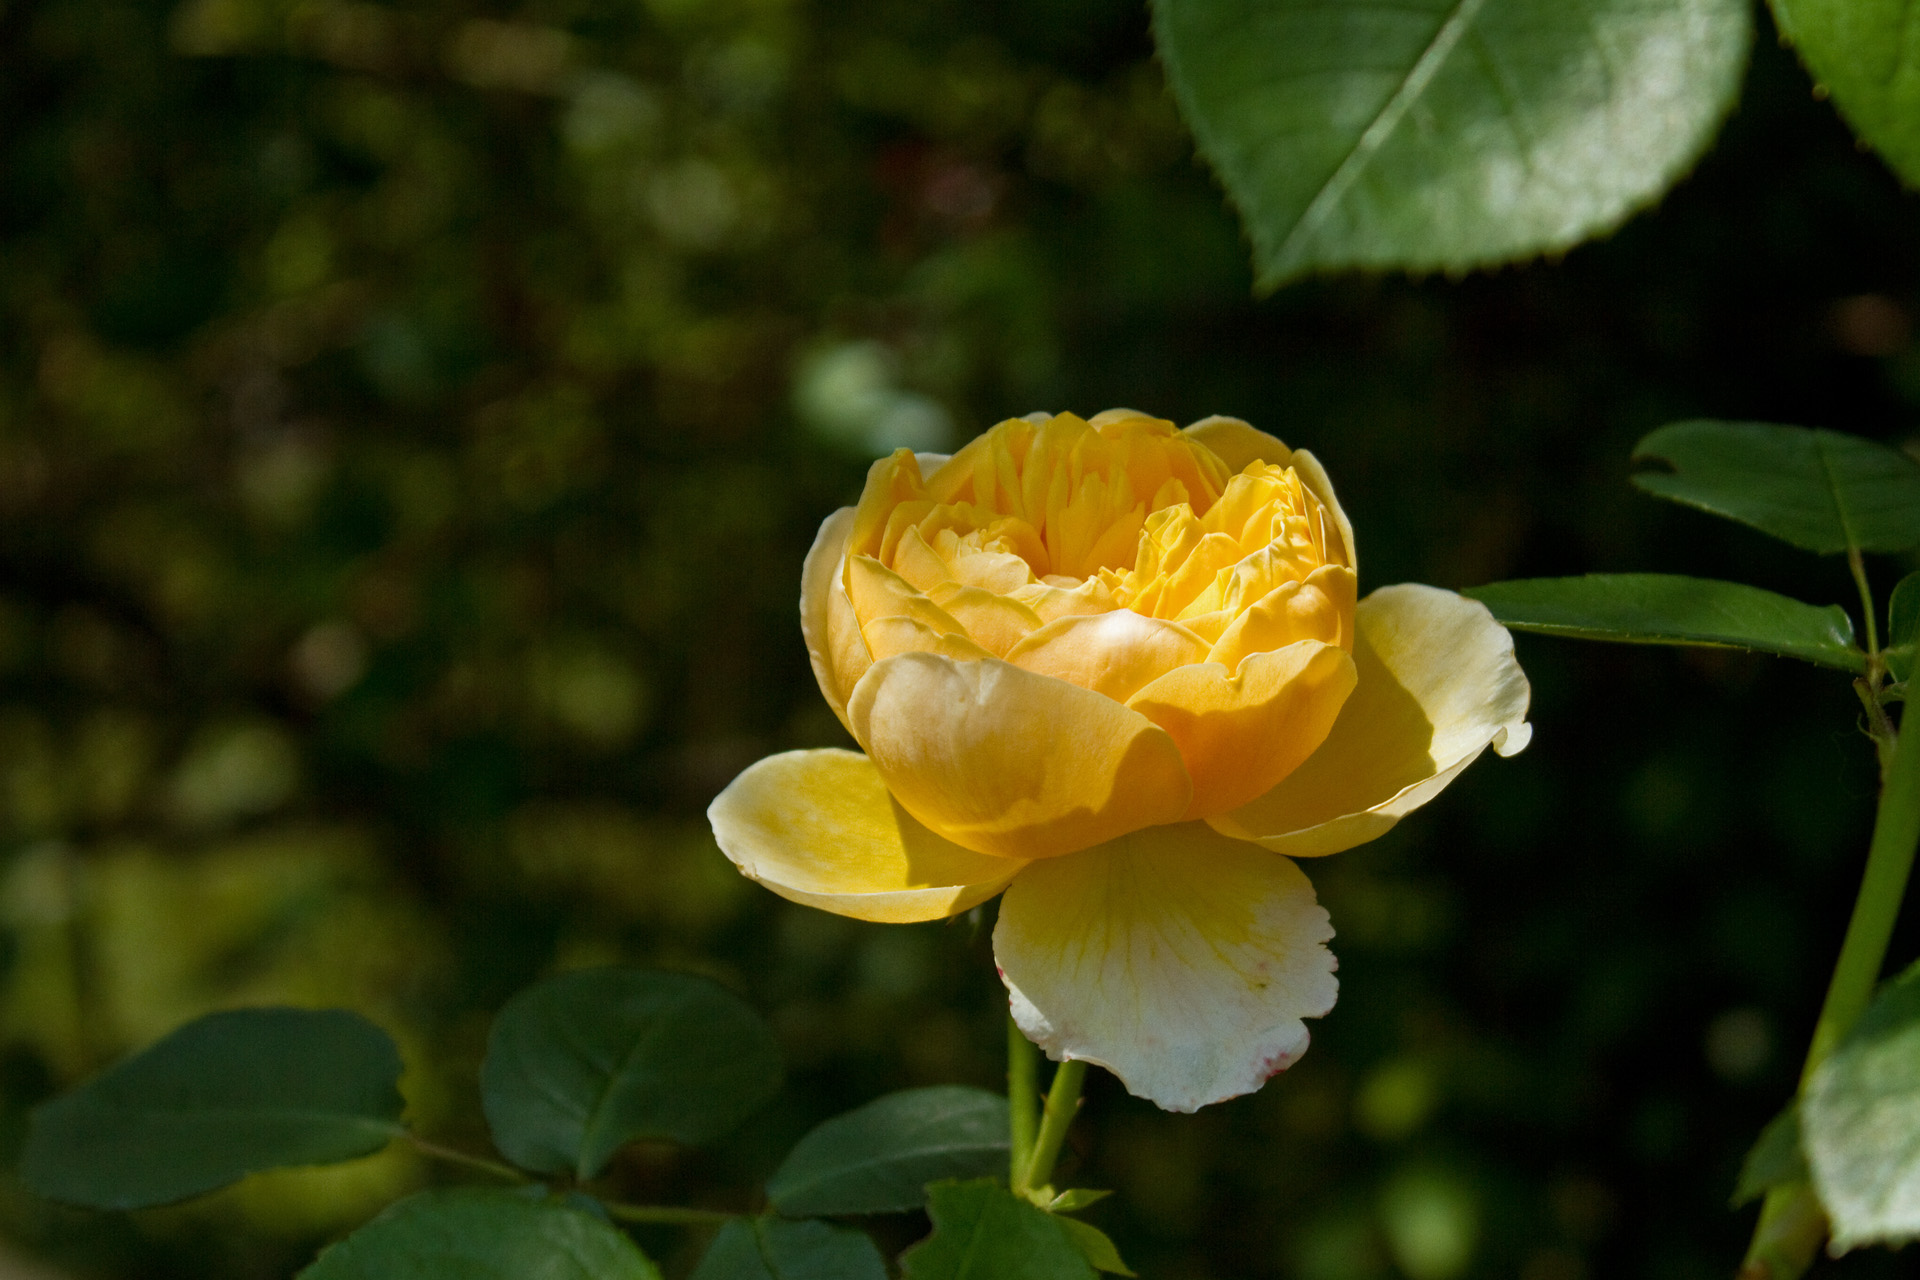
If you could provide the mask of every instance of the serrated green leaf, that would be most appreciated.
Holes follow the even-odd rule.
[[[173,1202],[222,1187],[250,1172],[279,1167],[332,1163],[370,1154],[401,1133],[400,1058],[392,1039],[369,1021],[348,1011],[271,1008],[227,1011],[198,1019],[31,1113],[19,1173],[30,1189],[55,1200],[102,1209],[129,1209]]]
[[[886,1280],[886,1266],[877,1248],[865,1233],[816,1221],[794,1221],[771,1217],[728,1222],[717,1235],[690,1280]]]
[[[883,1213],[919,1209],[924,1203],[927,1182],[976,1177],[1005,1168],[1009,1157],[1008,1103],[1004,1097],[982,1090],[959,1086],[935,1086],[890,1094],[817,1126],[798,1143],[767,1183],[768,1202],[780,1213],[795,1216]]]
[[[1752,36],[1750,6],[1742,0],[1557,0],[1153,0],[1154,30],[1174,93],[1199,145],[1244,217],[1263,289],[1323,269],[1461,270],[1562,250],[1612,228],[1659,197],[1702,153],[1735,99]]]
[[[1808,1180],[1809,1172],[1801,1141],[1799,1104],[1795,1100],[1765,1126],[1744,1160],[1729,1204],[1736,1208],[1759,1198],[1776,1186]]]
[[[658,1269],[625,1235],[596,1214],[545,1196],[491,1189],[458,1189],[422,1192],[396,1204],[340,1242],[328,1247],[300,1276],[300,1280],[661,1280]]]
[[[1802,1135],[1815,1187],[1829,1214],[1835,1250],[1875,1243],[1897,1243],[1920,1237],[1920,964],[1883,986],[1859,1021],[1811,1077],[1802,1100]]]
[[[1853,131],[1872,146],[1909,185],[1920,185],[1920,36],[1915,32],[1906,0],[1772,0],[1771,6],[1783,38],[1791,43]]]
[[[482,1071],[483,1106],[496,1144],[507,1157],[526,1169],[587,1179],[597,1175],[617,1148],[634,1139],[655,1138],[695,1145],[726,1133],[763,1105],[779,1087],[782,1071],[778,1047],[770,1028],[752,1008],[714,982],[692,975],[629,969],[600,969],[560,975],[522,991],[503,1008],[492,1027]]]
[[[904,1280],[1094,1280],[1096,1272],[1057,1218],[987,1178],[968,1182],[936,1182],[927,1188],[934,1233],[901,1257]]]
[[[1645,492],[1732,519],[1811,552],[1833,554],[1850,549],[1895,553],[1920,544],[1920,464],[1898,451],[1859,437],[1830,431],[1773,424],[1697,420],[1663,426],[1642,439],[1633,452],[1634,461],[1663,461],[1672,471],[1644,470],[1631,478]]]
[[[1895,680],[1903,683],[1911,679],[1916,663],[1916,653],[1920,651],[1920,571],[1906,575],[1895,587],[1888,604],[1888,630],[1884,653],[1888,667]]]
[[[1110,1238],[1096,1227],[1074,1218],[1056,1217],[1055,1221],[1079,1250],[1084,1259],[1098,1271],[1130,1277],[1137,1274],[1126,1266]]]
[[[1852,622],[1839,606],[1814,606],[1743,584],[1662,574],[1604,574],[1578,577],[1512,580],[1469,589],[1462,593],[1486,604],[1496,619],[1509,628],[1577,638],[1633,643],[1742,648],[1796,658],[1853,673],[1864,671],[1865,655],[1854,645]]]

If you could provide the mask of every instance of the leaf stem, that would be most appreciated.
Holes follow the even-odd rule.
[[[1056,1071],[1047,1096],[1041,1123],[1030,1160],[1015,1192],[1021,1194],[1048,1186],[1068,1129],[1079,1108],[1081,1088],[1086,1069],[1085,1061],[1071,1059],[1062,1063]]]
[[[1860,595],[1863,611],[1866,648],[1869,655],[1876,655],[1880,652],[1874,599],[1866,575],[1862,553],[1857,546],[1850,546],[1847,553],[1850,571]]]
[[[607,1212],[616,1219],[633,1223],[696,1226],[718,1226],[745,1215],[734,1212],[679,1207],[634,1205],[616,1202],[601,1201]]]
[[[1800,1092],[1867,1007],[1884,966],[1887,948],[1905,893],[1920,837],[1920,729],[1894,735],[1862,883],[1800,1077]],[[1741,1276],[1761,1280],[1790,1280],[1804,1270],[1824,1233],[1825,1222],[1806,1184],[1791,1184],[1769,1190]]]
[[[526,1174],[508,1165],[442,1145],[407,1131],[403,1135],[421,1154],[517,1183],[526,1183],[532,1181]]]
[[[1007,1023],[1008,1085],[1010,1128],[1010,1185],[1017,1193],[1032,1155],[1038,1125],[1037,1050],[1009,1015]]]

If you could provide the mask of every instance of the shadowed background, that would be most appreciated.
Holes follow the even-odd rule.
[[[866,461],[892,447],[946,448],[1015,413],[1125,405],[1178,420],[1232,413],[1322,456],[1356,525],[1368,588],[1408,579],[1455,587],[1520,575],[1646,569],[1736,577],[1817,602],[1852,601],[1844,566],[1634,494],[1624,480],[1632,441],[1669,419],[1699,415],[1831,425],[1910,445],[1920,394],[1920,206],[1855,145],[1788,54],[1763,38],[1739,109],[1710,158],[1656,211],[1561,261],[1457,280],[1352,279],[1303,284],[1256,303],[1241,234],[1170,106],[1138,4],[545,0],[514,9],[305,0],[0,0],[0,1154],[11,1154],[30,1104],[201,1011],[244,1002],[350,1005],[401,1037],[412,1113],[430,1136],[484,1150],[474,1079],[491,1010],[539,974],[617,959],[713,973],[772,1015],[790,1058],[789,1088],[751,1127],[707,1153],[635,1148],[612,1171],[627,1196],[735,1206],[810,1123],[892,1087],[1001,1079],[1003,1007],[983,919],[888,928],[793,907],[737,877],[712,844],[701,811],[736,771],[771,750],[845,741],[813,686],[795,619],[800,561],[819,519],[857,494]],[[1538,732],[1520,758],[1486,761],[1387,839],[1307,866],[1335,920],[1343,995],[1303,1062],[1258,1094],[1187,1118],[1157,1113],[1096,1072],[1065,1175],[1120,1192],[1091,1215],[1152,1280],[1726,1277],[1750,1223],[1724,1207],[1744,1147],[1790,1091],[1863,856],[1875,776],[1842,678],[1763,659],[1520,640]],[[1,1276],[279,1277],[429,1172],[398,1151],[328,1172],[263,1175],[198,1205],[125,1217],[59,1212],[0,1179]],[[643,1237],[677,1275],[692,1261],[681,1234]],[[1892,1274],[1883,1254],[1831,1266],[1834,1276]],[[876,1224],[897,1247],[925,1221]]]

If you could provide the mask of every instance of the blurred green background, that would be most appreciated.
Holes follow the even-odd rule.
[[[1140,4],[1118,0],[538,0],[510,10],[456,0],[0,0],[0,1156],[36,1100],[203,1010],[250,1001],[351,1006],[396,1032],[409,1055],[411,1115],[430,1136],[484,1150],[474,1079],[489,1013],[517,987],[553,969],[620,960],[712,972],[771,1014],[790,1054],[790,1086],[758,1123],[710,1153],[630,1150],[613,1175],[629,1197],[735,1206],[807,1125],[889,1087],[1001,1080],[1003,1003],[983,919],[903,928],[858,924],[790,905],[738,878],[713,847],[701,811],[737,770],[771,750],[844,741],[812,684],[795,617],[799,565],[817,521],[856,494],[867,460],[891,446],[944,447],[1029,409],[1240,415],[1324,458],[1357,525],[1370,586],[1638,568],[1732,576],[1818,601],[1852,601],[1844,567],[1635,495],[1624,482],[1631,442],[1665,420],[1702,414],[1836,426],[1911,446],[1920,397],[1920,213],[1767,34],[1718,148],[1659,209],[1562,260],[1458,280],[1337,279],[1253,300],[1244,242],[1166,97]],[[1335,921],[1343,994],[1302,1063],[1258,1094],[1188,1117],[1163,1115],[1097,1074],[1065,1174],[1120,1193],[1092,1214],[1150,1280],[1727,1277],[1750,1223],[1724,1207],[1743,1149],[1790,1091],[1863,854],[1875,776],[1842,678],[1773,661],[1521,639],[1538,733],[1522,757],[1486,761],[1390,838],[1308,867]],[[330,1171],[262,1176],[197,1205],[123,1217],[57,1211],[0,1179],[0,1277],[278,1277],[430,1172],[398,1152]],[[1876,1254],[1827,1265],[1834,1276],[1892,1275],[1899,1259]],[[644,1243],[683,1275],[691,1246],[665,1231]],[[878,1224],[895,1247],[925,1226]]]

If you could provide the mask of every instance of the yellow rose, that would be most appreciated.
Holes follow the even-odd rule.
[[[793,900],[862,919],[901,922],[950,917],[1006,889],[993,942],[1016,1022],[1054,1058],[1094,1061],[1164,1108],[1186,1111],[1251,1090],[1306,1049],[1305,1017],[1324,1015],[1336,997],[1327,915],[1289,857],[1333,853],[1374,838],[1436,794],[1487,746],[1506,756],[1526,745],[1528,687],[1507,634],[1477,602],[1415,584],[1384,588],[1358,603],[1353,532],[1318,461],[1235,419],[1210,418],[1185,429],[1124,410],[1091,418],[1037,414],[998,425],[950,458],[901,452],[874,465],[860,501],[825,521],[802,575],[801,622],[821,691],[863,749],[785,752],[750,767],[708,809],[719,846],[745,874]]]

